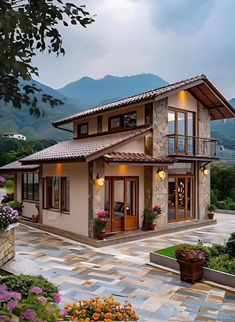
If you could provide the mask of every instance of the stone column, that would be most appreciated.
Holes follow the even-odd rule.
[[[199,205],[198,209],[199,213],[198,214],[198,218],[202,220],[203,219],[207,218],[207,207],[210,203],[210,169],[209,165],[207,165],[208,171],[209,169],[209,173],[206,177],[200,169],[203,165],[203,163],[199,163],[198,166],[198,182],[199,184],[198,189],[199,191],[198,195],[199,199],[198,203]],[[210,138],[211,134],[210,123],[210,115],[208,109],[206,108],[199,102],[198,105],[198,136],[204,138]],[[199,153],[202,153],[202,147],[199,143]]]
[[[168,98],[161,100],[153,103],[153,157],[163,156],[168,154],[167,140],[168,128]],[[157,204],[161,206],[162,210],[162,215],[159,220],[157,224],[158,227],[162,227],[167,224],[168,208],[168,166],[159,166],[157,167],[153,167],[153,174],[152,172],[153,180],[152,205]],[[163,180],[159,180],[158,176],[156,175],[159,170],[163,170],[166,174],[166,176]]]
[[[88,229],[89,237],[94,237],[94,222],[93,222],[97,212],[104,209],[105,189],[105,185],[101,186],[97,185],[95,181],[97,177],[98,176],[104,178],[104,166],[105,168],[104,160],[100,159],[97,159],[97,160],[90,162],[88,167],[89,185],[89,201],[88,205],[89,209],[88,214]]]

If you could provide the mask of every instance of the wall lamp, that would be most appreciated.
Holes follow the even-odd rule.
[[[156,174],[158,180],[162,180],[161,181],[165,179],[166,175],[165,171],[164,171],[161,169],[159,169]]]
[[[200,168],[204,176],[208,176],[209,172],[209,169],[206,168],[206,166],[204,166]]]
[[[95,181],[96,185],[101,186],[103,186],[105,182],[105,179],[98,174],[97,175]]]

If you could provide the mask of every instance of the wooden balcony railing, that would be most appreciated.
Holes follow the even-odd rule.
[[[216,143],[217,141],[213,139],[204,138],[192,136],[188,136],[172,134],[173,135],[168,135],[168,155],[187,155],[198,156],[215,157],[216,155]]]

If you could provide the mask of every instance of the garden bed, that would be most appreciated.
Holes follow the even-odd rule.
[[[170,268],[179,272],[179,266],[176,259],[175,258],[174,253],[177,248],[187,245],[183,244],[179,244],[167,248],[158,250],[151,252],[150,253],[150,263]],[[235,275],[206,267],[203,267],[203,279],[220,284],[235,288]]]

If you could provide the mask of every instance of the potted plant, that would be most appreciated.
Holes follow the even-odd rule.
[[[156,226],[156,222],[159,218],[161,214],[162,211],[160,206],[158,205],[154,205],[151,210],[145,209],[144,212],[144,216],[145,224],[149,230],[154,230]]]
[[[101,211],[96,213],[96,218],[94,220],[94,228],[96,233],[99,240],[103,240],[105,236],[105,229],[108,223],[107,212],[103,210]]]
[[[202,268],[206,260],[206,257],[204,252],[203,251],[190,249],[186,247],[181,247],[175,250],[175,256],[179,264],[180,270],[181,280],[187,282],[194,283],[201,280],[202,278]]]
[[[216,209],[215,205],[211,204],[207,206],[208,210],[208,217],[209,219],[213,219],[213,218],[215,214],[214,212]]]
[[[13,200],[13,201],[8,202],[7,206],[8,205],[14,209],[17,210],[20,216],[22,215],[23,209],[24,205],[23,207],[23,202],[21,202]]]

